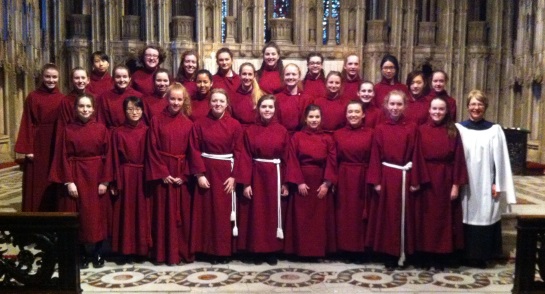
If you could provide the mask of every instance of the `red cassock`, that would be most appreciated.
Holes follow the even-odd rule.
[[[370,207],[370,199],[372,190],[371,186],[367,184],[367,173],[369,166],[369,162],[374,134],[374,130],[365,126],[354,128],[347,126],[336,131],[333,136],[337,149],[338,181],[336,188],[335,201],[335,211],[337,231],[336,237],[337,247],[338,250],[353,252],[365,252],[367,230],[367,226],[369,221]]]
[[[210,92],[207,96],[203,96],[198,93],[195,94],[195,95],[191,97],[191,114],[189,118],[194,122],[198,120],[207,116],[210,109]]]
[[[186,80],[182,81],[178,81],[185,87],[187,92],[190,97],[194,97],[195,94],[196,96],[197,91],[198,91],[196,83],[194,80]]]
[[[284,126],[291,134],[298,130],[301,122],[302,117],[304,113],[304,108],[308,103],[308,98],[305,94],[300,92],[294,95],[290,94],[285,88],[281,93],[275,94],[276,102],[278,122]]]
[[[283,249],[283,239],[277,238],[277,228],[278,220],[277,207],[277,169],[276,164],[267,162],[260,162],[253,159],[280,159],[281,183],[285,182],[284,177],[289,141],[288,131],[282,125],[275,121],[265,124],[260,121],[247,128],[244,133],[244,150],[239,164],[236,171],[238,184],[251,185],[253,192],[252,199],[248,199],[242,195],[237,195],[238,201],[237,207],[239,232],[237,245],[238,249],[253,252],[275,252]],[[286,206],[283,202],[281,206]]]
[[[347,78],[343,79],[342,94],[344,100],[349,101],[354,99],[358,99],[357,93],[359,90],[359,86],[361,82],[361,79],[358,75],[357,77],[353,79],[349,79]]]
[[[336,181],[336,148],[331,135],[321,131],[304,128],[302,131],[295,133],[291,139],[286,180],[297,185],[305,183],[309,188],[308,195],[303,196],[298,193],[290,196],[287,210],[284,252],[301,256],[323,257],[328,252],[334,251],[335,245],[334,200],[330,189],[324,198],[319,199],[317,190],[324,181],[329,181],[334,185]]]
[[[275,94],[283,91],[283,85],[280,73],[275,69],[273,70],[269,70],[265,68],[263,68],[261,76],[259,79],[258,83],[261,89],[262,90],[267,93],[271,94]]]
[[[303,81],[303,86],[304,92],[308,95],[310,99],[309,103],[314,103],[315,100],[319,98],[324,97],[327,95],[327,90],[325,84],[325,78],[321,75],[314,79],[308,73]]]
[[[241,81],[239,75],[238,75],[233,72],[233,76],[229,77],[222,75],[218,73],[214,75],[213,76],[213,88],[219,88],[224,89],[227,93],[229,99],[231,99],[239,87],[241,83]]]
[[[450,115],[453,121],[456,121],[457,119],[456,114],[457,116],[457,110],[456,99],[455,99],[451,96],[444,90],[440,92],[435,92],[435,95],[430,98],[432,99],[439,96],[444,97],[447,101],[449,109]]]
[[[317,99],[314,103],[320,107],[322,115],[321,122],[321,126],[323,130],[332,132],[341,128],[345,125],[346,119],[346,107],[348,102],[344,100],[337,96],[333,99],[328,98],[324,97]]]
[[[102,93],[111,89],[114,87],[114,82],[111,76],[107,71],[103,74],[92,71],[90,77],[90,82],[86,88],[86,92],[87,91],[92,94],[96,98],[102,94]]]
[[[42,85],[42,86],[29,94],[25,101],[21,122],[17,139],[15,146],[15,152],[22,154],[34,154],[34,158],[30,161],[27,157],[24,164],[23,185],[22,210],[26,212],[51,211],[55,211],[56,187],[48,180],[48,176],[51,164],[53,148],[55,143],[55,125],[60,112],[60,106],[64,96],[56,87],[51,91]]]
[[[98,121],[104,124],[108,129],[112,129],[123,125],[126,119],[126,115],[123,107],[123,103],[124,99],[130,96],[135,96],[141,99],[142,94],[129,87],[128,87],[123,90],[114,87],[108,91],[103,93],[99,98],[98,101],[100,105],[98,113]]]
[[[165,96],[156,94],[152,95],[151,95],[143,97],[142,100],[144,104],[144,118],[147,124],[149,125],[153,116],[157,115],[163,111],[168,105],[169,104],[168,100]]]
[[[127,255],[133,254],[147,256],[152,243],[151,232],[150,199],[145,193],[144,164],[146,153],[146,141],[148,128],[142,120],[136,126],[126,123],[113,131],[112,139],[114,179],[113,185],[118,189],[118,194],[112,196],[113,205],[112,251]]]
[[[156,262],[165,262],[169,264],[177,264],[182,260],[186,262],[193,261],[194,257],[190,252],[189,244],[190,240],[191,199],[187,184],[189,171],[187,161],[191,162],[193,152],[189,145],[189,139],[193,124],[183,113],[171,114],[166,107],[162,113],[153,117],[148,131],[147,154],[145,166],[146,172],[146,179],[150,187],[153,246],[151,256]],[[163,183],[162,179],[168,176],[183,178],[183,185],[167,184]]]
[[[131,77],[131,87],[138,92],[142,93],[143,96],[153,95],[155,88],[153,77],[154,74],[157,69],[153,69],[151,70],[146,68],[142,68],[133,73]]]
[[[79,240],[83,243],[96,243],[107,238],[107,206],[110,201],[108,193],[102,195],[98,194],[99,183],[112,182],[112,159],[109,133],[105,126],[91,119],[85,124],[78,120],[67,125],[64,129],[60,145],[55,152],[54,162],[51,169],[50,178],[53,182],[62,183],[74,182],[78,192],[78,197],[74,198],[68,195],[66,186],[59,199],[58,210],[62,212],[78,212],[80,221]]]
[[[406,118],[414,122],[418,125],[421,125],[427,122],[428,118],[429,118],[430,98],[429,94],[415,99],[412,95],[408,97],[407,107],[404,113]]]
[[[418,191],[414,193],[409,191],[409,186],[417,186],[429,181],[425,169],[417,138],[417,125],[403,117],[397,121],[389,120],[376,127],[367,178],[369,184],[382,186],[380,193],[372,193],[368,226],[368,238],[367,242],[374,251],[388,254],[394,256],[401,256],[401,223],[402,201],[402,170],[384,165],[386,163],[403,166],[412,161],[412,168],[407,173],[405,191],[406,195],[405,240],[405,253],[414,253],[415,237],[415,198],[420,196]]]
[[[377,107],[384,107],[383,103],[385,98],[388,93],[394,90],[398,90],[404,92],[407,96],[408,99],[410,97],[410,93],[408,87],[404,84],[400,83],[397,81],[394,82],[394,84],[390,84],[390,82],[384,78],[382,78],[381,82],[378,83],[374,85],[375,96],[374,100]]]
[[[425,163],[425,167],[430,178],[430,184],[423,186],[423,190],[416,204],[418,216],[417,221],[417,250],[426,252],[439,253],[450,253],[464,248],[461,198],[450,200],[451,189],[453,184],[461,186],[468,183],[468,178],[463,147],[459,134],[453,138],[449,137],[445,124],[437,125],[430,121],[419,127],[420,144]]]
[[[206,117],[195,122],[190,141],[191,148],[199,154],[195,159],[193,174],[204,174],[210,185],[210,189],[204,189],[196,186],[193,201],[191,232],[191,251],[219,256],[230,256],[233,251],[233,237],[232,230],[233,224],[230,219],[232,208],[232,195],[224,192],[224,182],[230,177],[236,178],[232,169],[232,164],[230,160],[224,160],[216,158],[208,158],[200,155],[204,153],[211,155],[233,155],[234,165],[237,165],[243,148],[243,132],[240,123],[229,115],[227,111],[220,119],[215,118],[211,113]]]
[[[238,120],[244,129],[245,129],[251,125],[255,124],[256,116],[256,107],[254,104],[251,91],[245,91],[240,86],[231,98],[230,96],[230,102],[232,117]]]
[[[364,120],[364,124],[366,127],[373,128],[373,129],[379,124],[383,123],[385,120],[384,108],[382,107],[377,107],[372,100],[371,102],[367,103],[363,103],[364,105],[364,111],[365,115]]]

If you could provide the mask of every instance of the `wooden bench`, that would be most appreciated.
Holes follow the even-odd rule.
[[[517,218],[517,237],[516,252],[515,271],[514,284],[512,293],[545,293],[545,215],[519,215]]]

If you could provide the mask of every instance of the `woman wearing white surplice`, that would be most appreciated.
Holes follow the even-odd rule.
[[[506,141],[502,128],[498,125],[485,120],[484,115],[488,106],[488,98],[480,90],[473,90],[468,94],[467,107],[470,119],[456,124],[462,138],[469,177],[469,185],[464,186],[459,193],[462,198],[465,245],[465,258],[470,266],[483,268],[487,266],[487,261],[502,257],[501,213],[509,209],[510,204],[516,203],[514,187]]]

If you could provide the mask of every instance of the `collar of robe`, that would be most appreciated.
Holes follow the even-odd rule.
[[[491,122],[487,121],[484,119],[478,120],[480,121],[474,121],[469,119],[459,123],[463,126],[469,129],[476,130],[486,130],[491,128],[494,124]]]
[[[393,86],[399,84],[400,84],[394,76],[394,78],[390,80],[386,78],[383,76],[380,83],[383,84]]]
[[[43,83],[37,90],[41,92],[47,93],[50,94],[54,94],[59,93],[59,91],[58,86],[56,86],[52,89],[46,87]]]
[[[94,81],[98,81],[104,79],[111,79],[111,77],[109,73],[107,71],[103,73],[98,72],[94,70],[91,73],[90,79]]]

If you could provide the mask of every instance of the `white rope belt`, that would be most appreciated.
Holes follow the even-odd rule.
[[[401,235],[400,254],[400,258],[397,265],[403,266],[406,259],[405,252],[405,226],[406,204],[406,179],[407,171],[412,168],[412,162],[408,162],[406,165],[402,166],[393,164],[386,162],[382,162],[383,165],[395,169],[402,170],[402,200],[401,223]]]
[[[236,215],[236,196],[235,187],[233,187],[233,189],[231,193],[231,209],[230,220],[235,223],[232,232],[233,236],[238,236],[238,231]],[[203,152],[201,154],[202,158],[203,157],[211,159],[229,161],[231,162],[231,171],[233,170],[234,164],[234,159],[233,154],[211,154]]]
[[[281,185],[280,180],[281,182],[280,173],[280,166],[281,160],[279,159],[270,159],[254,158],[253,160],[258,162],[271,163],[275,164],[276,165],[277,173],[277,216],[278,220],[277,231],[277,238],[282,239],[284,239],[284,236],[282,228],[281,201]]]

